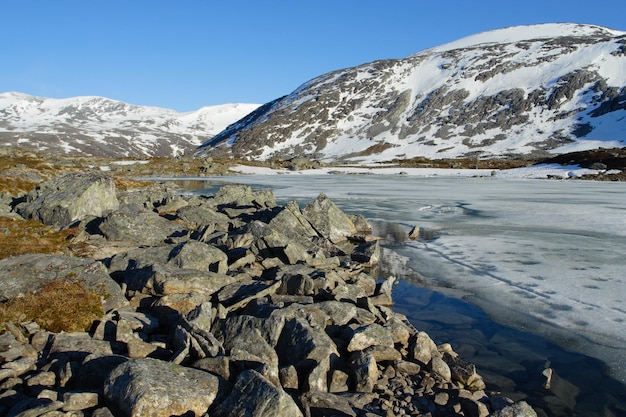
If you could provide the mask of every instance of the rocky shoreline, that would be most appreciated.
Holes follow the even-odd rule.
[[[117,190],[113,178],[98,172],[71,173],[41,184],[36,190],[2,205],[2,215],[22,219],[35,219],[59,229],[72,229],[71,242],[90,256],[27,254],[0,260],[0,301],[14,300],[57,280],[78,282],[101,296],[103,314],[84,332],[52,332],[33,322],[5,323],[5,333],[0,336],[0,414],[8,416],[244,416],[519,416],[538,416],[530,406],[485,391],[485,385],[474,365],[465,361],[447,344],[437,346],[426,333],[414,328],[404,316],[391,310],[394,276],[378,280],[369,272],[381,255],[379,242],[362,216],[346,216],[324,193],[301,209],[295,201],[278,207],[271,191],[253,191],[248,186],[226,185],[211,197],[186,197],[170,184],[156,184],[128,191]]]

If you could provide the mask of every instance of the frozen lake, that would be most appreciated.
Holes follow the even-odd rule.
[[[401,298],[399,308],[431,334],[441,330],[442,343],[452,339],[463,345],[463,340],[471,337],[477,325],[492,339],[487,343],[502,343],[512,356],[529,355],[536,359],[537,351],[524,353],[524,345],[543,344],[524,334],[539,335],[569,351],[581,353],[604,362],[612,378],[626,383],[626,183],[602,182],[459,177],[454,178],[395,175],[252,175],[212,178],[208,180],[249,184],[257,188],[272,188],[280,204],[293,199],[304,205],[323,192],[347,213],[361,213],[378,228],[377,233],[393,238],[388,243],[407,267],[419,273],[419,286],[467,301],[481,309],[486,315],[459,302],[431,294],[428,289],[419,293],[403,283],[396,291]],[[401,239],[413,226],[419,226],[423,233],[419,240],[412,241]],[[528,332],[514,336],[505,328],[489,330],[491,321]],[[586,363],[577,365],[584,381],[587,368],[599,365]],[[565,358],[562,367],[566,369],[579,359]],[[502,363],[503,370],[510,368],[513,362]],[[531,359],[521,357],[517,363],[528,363]],[[480,351],[476,353],[474,361],[481,362]],[[595,386],[599,392],[607,392],[603,387]],[[411,317],[412,305],[418,312]],[[624,388],[615,388],[622,395]],[[555,355],[567,356],[566,351]]]
[[[496,321],[542,335],[562,346],[601,359],[609,365],[612,376],[626,382],[626,184],[579,181],[517,180],[483,178],[429,178],[394,175],[249,175],[213,179],[250,184],[273,189],[277,199],[295,199],[303,205],[323,191],[346,212],[362,214],[371,221],[391,222],[407,229],[416,225],[437,238],[400,242],[393,248],[406,258],[407,265],[422,275],[427,284],[476,304]]]

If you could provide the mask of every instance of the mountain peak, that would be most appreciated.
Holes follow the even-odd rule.
[[[626,145],[626,70],[626,33],[591,25],[561,23],[506,28],[478,34],[415,54],[403,59],[378,61],[321,75],[307,82],[290,94],[265,105],[203,144],[198,155],[227,154],[237,157],[263,159],[287,159],[300,155],[327,161],[378,162],[419,157],[431,158],[536,156],[602,147],[622,147]]]
[[[433,51],[441,52],[456,49],[474,47],[492,43],[511,43],[527,41],[552,39],[564,37],[613,37],[626,35],[626,32],[619,31],[600,26],[584,24],[570,23],[546,23],[530,25],[514,26],[483,32],[465,37],[455,41],[433,48]]]
[[[199,145],[258,107],[254,104],[231,104],[204,107],[194,112],[182,113],[169,109],[134,105],[100,96],[82,96],[60,99],[39,97],[17,92],[0,93],[0,145],[15,145],[34,150],[84,155],[119,157],[179,156],[192,153]]]

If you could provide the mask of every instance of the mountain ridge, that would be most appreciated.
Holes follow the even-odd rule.
[[[203,144],[196,156],[225,155],[246,159],[279,160],[302,156],[327,162],[376,162],[423,157],[436,159],[466,157],[486,158],[537,157],[603,147],[624,147],[626,141],[626,32],[590,25],[557,23],[506,28],[474,35],[400,59],[377,61],[324,74],[305,83],[289,94],[266,104]]]
[[[79,155],[121,157],[183,156],[193,153],[197,146],[240,118],[257,108],[258,104],[235,103],[203,107],[195,111],[182,113],[171,109],[149,106],[140,106],[97,96],[82,96],[59,99],[33,96],[18,92],[0,93],[0,146],[18,146],[33,150]]]

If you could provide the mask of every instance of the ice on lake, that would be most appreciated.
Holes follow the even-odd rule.
[[[398,224],[408,230],[415,225],[437,237],[396,243],[394,250],[407,259],[407,264],[423,276],[427,284],[463,297],[480,307],[496,321],[542,335],[564,347],[600,359],[609,365],[611,375],[625,383],[626,374],[626,184],[580,181],[527,180],[494,178],[452,178],[391,175],[245,175],[221,180],[272,188],[277,198],[283,201],[294,199],[303,205],[323,192],[346,212],[363,214],[369,221]]]

